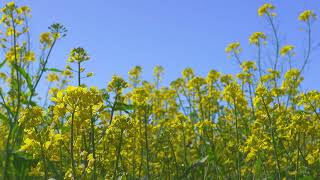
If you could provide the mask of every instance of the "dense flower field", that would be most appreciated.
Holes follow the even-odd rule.
[[[264,4],[258,10],[258,15],[270,25],[270,37],[263,32],[254,32],[249,38],[249,43],[256,49],[257,59],[250,61],[241,59],[242,49],[239,42],[230,43],[225,50],[231,60],[239,64],[239,73],[235,75],[225,74],[212,69],[205,78],[197,75],[190,67],[183,70],[182,76],[171,82],[170,86],[160,86],[164,69],[160,66],[154,67],[154,80],[150,82],[141,79],[142,68],[138,65],[129,71],[127,79],[115,75],[105,88],[88,87],[81,82],[84,78],[94,78],[92,72],[86,72],[83,62],[90,61],[90,57],[84,49],[80,47],[71,50],[65,69],[61,70],[47,65],[53,48],[66,36],[67,29],[59,23],[51,25],[48,32],[41,34],[40,39],[41,48],[38,56],[30,49],[30,40],[28,22],[31,10],[26,6],[17,6],[13,1],[1,8],[1,18],[2,30],[0,42],[1,48],[5,55],[0,61],[0,162],[0,175],[4,179],[191,179],[320,179],[320,91],[305,91],[301,84],[303,80],[302,74],[309,62],[314,48],[311,39],[313,31],[312,24],[317,15],[311,10],[304,11],[297,17],[304,28],[300,35],[306,35],[307,41],[304,59],[296,59],[294,46],[280,43],[279,34],[274,23],[277,18],[273,4]],[[37,88],[44,77],[50,84],[47,96],[39,100]],[[263,49],[272,47],[271,67],[263,67]],[[292,60],[298,61],[299,66],[293,66]],[[70,82],[78,86],[69,86]]]

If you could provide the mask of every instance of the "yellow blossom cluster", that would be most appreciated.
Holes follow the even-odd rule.
[[[311,10],[305,10],[307,11],[303,11],[302,14],[301,12],[298,18],[299,20],[307,22],[305,21],[308,21],[312,19],[310,18],[314,19],[318,18],[317,17],[315,13]]]
[[[266,35],[262,32],[255,32],[250,36],[249,40],[250,44],[254,44],[259,46],[261,43],[262,41],[263,43],[266,39]]]
[[[179,77],[167,85],[161,85],[165,69],[159,65],[155,67],[150,81],[142,79],[142,67],[136,66],[129,70],[127,78],[114,75],[104,88],[100,88],[87,86],[81,79],[93,76],[91,72],[83,76],[85,69],[82,63],[90,59],[88,53],[82,47],[71,49],[66,67],[62,70],[47,66],[51,50],[60,39],[65,36],[66,29],[60,24],[52,24],[48,31],[40,35],[41,53],[40,58],[28,48],[30,44],[22,39],[29,35],[23,28],[31,10],[27,6],[19,7],[13,2],[8,2],[2,10],[1,23],[5,29],[3,46],[5,54],[0,63],[0,162],[0,177],[5,179],[184,179],[317,179],[320,175],[320,93],[317,89],[308,91],[303,88],[303,70],[308,61],[309,54],[305,55],[305,60],[301,62],[303,67],[287,67],[286,62],[291,62],[294,45],[284,45],[275,38],[275,56],[262,54],[264,48],[274,49],[259,45],[267,40],[264,32],[254,32],[249,39],[249,43],[257,46],[257,57],[242,62],[240,42],[230,43],[225,50],[227,54],[235,57],[239,62],[239,72],[235,74],[228,74],[212,69],[204,76],[200,76],[190,67],[184,69]],[[265,4],[258,9],[259,16],[267,15],[272,26],[275,6],[269,4]],[[299,19],[308,23],[310,29],[309,19],[316,19],[313,11],[307,10],[300,15]],[[270,58],[272,62],[281,62],[281,69],[264,65],[262,61]],[[43,93],[43,87],[39,88],[44,77],[50,82],[47,93]],[[39,63],[38,69],[33,70],[33,63]],[[281,61],[287,57],[290,61]],[[73,69],[72,64],[78,66]]]
[[[272,14],[272,10],[276,9],[275,8],[275,6],[270,3],[265,3],[267,4],[263,4],[258,10],[258,15],[261,16],[266,15],[264,14],[274,16],[276,15],[273,13]]]

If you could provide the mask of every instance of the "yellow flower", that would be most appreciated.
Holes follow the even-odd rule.
[[[275,14],[270,12],[272,11],[270,10],[274,10],[275,8],[276,7],[269,3],[265,3],[267,4],[263,4],[258,10],[258,15],[261,16],[266,15],[264,14],[275,16]]]
[[[153,69],[153,75],[156,77],[158,77],[162,75],[164,71],[164,68],[162,66],[158,65],[154,67],[156,68]]]
[[[306,22],[310,20],[310,18],[316,19],[317,17],[315,13],[311,10],[306,10],[301,13],[300,14],[298,18],[300,21],[304,21]]]
[[[260,45],[260,41],[263,40],[267,39],[266,38],[266,35],[262,32],[255,32],[250,36],[249,40],[250,44]]]
[[[21,9],[20,10],[24,13],[28,13],[32,10],[27,6],[23,6],[19,8]]]
[[[94,73],[92,72],[88,72],[86,76],[86,77],[90,77],[94,75]]]
[[[0,79],[4,79],[3,80],[7,79],[7,75],[5,73],[1,72],[0,73]]]
[[[195,77],[193,78],[188,82],[187,87],[190,89],[195,89],[197,90],[202,86],[206,84],[206,80],[204,78],[200,77]]]
[[[59,76],[55,73],[49,73],[47,76],[47,81],[52,82],[59,81]]]
[[[15,7],[15,3],[13,0],[12,2],[8,2],[6,5],[6,8],[10,9],[8,10],[13,10],[16,6]]]
[[[84,48],[80,47],[72,49],[69,55],[69,57],[68,61],[71,62],[81,62],[86,61],[90,59],[89,55],[87,53]]]
[[[224,84],[228,84],[234,80],[232,75],[230,74],[224,74],[226,75],[222,75],[220,78],[220,81]]]
[[[40,107],[36,106],[32,106],[34,107],[24,109],[21,116],[19,120],[18,119],[19,125],[20,125],[24,124],[24,128],[25,127],[35,126],[41,123],[43,119],[44,114],[44,110]]]
[[[50,88],[49,93],[50,94],[53,96],[56,96],[57,92],[58,94],[59,89],[55,87],[54,88]]]
[[[146,89],[142,87],[137,87],[139,88],[136,88],[133,90],[131,98],[135,104],[141,105],[145,105],[147,102],[149,96],[149,92],[147,91],[146,90]]]
[[[282,47],[280,51],[280,53],[282,56],[286,55],[291,52],[292,52],[292,51],[294,48],[294,46],[290,45],[286,45]]]
[[[51,33],[47,32],[43,33],[40,35],[40,41],[42,44],[46,44],[50,45],[52,42]]]
[[[11,27],[8,27],[6,32],[6,36],[13,36],[15,31],[14,31],[13,27],[9,26]]]
[[[252,70],[256,70],[257,68],[256,67],[256,63],[253,61],[244,61],[243,63],[242,61],[241,67],[243,70],[243,71],[247,72],[252,69]]]
[[[35,61],[35,56],[34,52],[29,51],[25,53],[24,60],[27,61]]]
[[[215,70],[210,70],[210,71],[207,76],[207,83],[209,83],[209,84],[213,82],[216,82],[219,78],[221,74],[221,73]]]
[[[62,74],[62,75],[70,77],[73,75],[72,71],[71,71],[67,69],[63,71]]]
[[[128,72],[129,75],[135,77],[139,76],[140,75],[142,71],[142,67],[140,66],[136,66]]]
[[[15,51],[14,47],[11,47],[7,52],[5,56],[6,60],[7,60],[12,63],[12,62],[19,61],[20,59],[20,53],[19,53],[15,53]],[[17,46],[16,49],[17,52],[19,52],[21,49],[21,47]]]
[[[117,93],[123,91],[121,90],[128,87],[128,83],[122,78],[118,76],[114,75],[112,78],[112,80],[108,85],[107,90],[108,88],[108,91]]]
[[[22,151],[30,150],[29,149],[31,146],[31,149],[34,148],[35,142],[33,139],[27,138],[24,140],[24,145],[21,146],[19,150]]]
[[[83,115],[88,112],[87,111],[89,107],[98,108],[100,108],[102,104],[102,97],[99,91],[94,87],[87,88],[81,87],[68,86],[67,89],[59,91],[56,96],[57,97],[52,97],[51,100],[56,103],[55,108],[54,106],[54,111],[56,115],[61,116],[65,115],[67,113],[67,109],[70,112],[74,111],[77,109],[81,109],[81,114]],[[84,118],[86,117],[82,117],[80,118]]]
[[[192,68],[185,68],[182,73],[183,77],[187,79],[189,79],[193,77],[194,76],[194,72]]]
[[[228,53],[233,52],[237,54],[239,54],[241,52],[240,43],[241,42],[232,42],[234,43],[229,43],[225,49],[225,52]]]
[[[130,82],[131,82],[134,87],[138,85],[140,82],[140,78],[139,80],[142,70],[143,69],[139,66],[135,66],[135,67],[131,69],[128,73]]]
[[[316,159],[312,154],[308,154],[306,158],[306,159],[309,165],[310,164],[311,165],[315,163]]]

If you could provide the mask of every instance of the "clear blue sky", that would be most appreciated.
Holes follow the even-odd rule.
[[[70,0],[16,0],[18,4],[31,6],[33,16],[31,20],[32,38],[37,39],[40,33],[47,30],[48,26],[54,22],[59,22],[65,25],[69,31],[67,37],[58,43],[51,59],[51,66],[64,67],[69,51],[74,47],[81,46],[85,48],[93,59],[86,64],[87,69],[94,72],[96,76],[86,81],[91,85],[104,87],[114,73],[126,77],[129,69],[136,65],[141,65],[144,69],[144,77],[149,80],[152,75],[152,68],[158,64],[165,67],[165,84],[178,77],[184,67],[193,67],[198,75],[204,75],[211,69],[216,69],[226,73],[235,73],[239,68],[233,60],[227,58],[224,49],[229,42],[240,41],[244,49],[242,59],[255,59],[256,55],[253,47],[249,46],[248,38],[253,31],[263,31],[271,35],[270,29],[267,24],[266,19],[257,15],[257,8],[265,2],[272,2],[277,8],[278,22],[282,44],[293,44],[299,49],[306,44],[305,33],[300,30],[305,25],[297,20],[299,13],[306,9],[313,9],[320,17],[320,2],[316,0],[284,0],[278,1],[248,0],[226,0],[220,1],[206,0]],[[312,60],[305,73],[305,88],[310,89],[320,90],[320,54],[318,50],[311,56]],[[320,43],[320,22],[314,24],[314,43]],[[303,54],[298,54],[295,62],[302,64],[301,58]],[[37,49],[39,45],[35,43],[33,47]]]

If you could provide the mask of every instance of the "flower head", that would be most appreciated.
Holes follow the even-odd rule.
[[[34,52],[29,51],[27,52],[26,52],[24,56],[24,60],[28,62],[33,61],[35,61],[35,56]]]
[[[300,14],[298,18],[300,21],[304,21],[306,22],[310,20],[310,18],[316,19],[317,17],[315,13],[311,10],[306,10],[301,13]]]
[[[270,12],[275,9],[275,6],[271,5],[273,4],[267,3],[265,4],[263,4],[258,10],[258,15],[261,16],[266,15],[264,14],[275,16],[275,13]]]
[[[86,77],[90,77],[94,75],[94,73],[92,72],[88,72],[86,76]]]
[[[187,79],[192,79],[190,78],[194,77],[194,73],[193,69],[188,67],[189,68],[185,68],[182,72],[182,76]]]
[[[44,32],[46,33],[42,33],[40,36],[40,41],[42,44],[46,44],[50,45],[52,43],[52,39],[51,34],[50,32]]]
[[[10,2],[8,2],[5,6],[7,9],[12,10],[16,8],[18,6],[16,6],[14,1]]]
[[[48,82],[52,82],[59,81],[59,76],[55,73],[49,73],[47,76],[47,80]]]
[[[261,41],[262,39],[262,41],[266,40],[266,35],[262,32],[255,32],[250,36],[249,40],[250,44],[254,44],[258,46],[260,45]]]
[[[228,53],[234,52],[235,54],[239,54],[241,51],[240,42],[232,42],[234,43],[229,43],[225,49],[225,52]]]
[[[108,91],[117,93],[123,91],[121,90],[128,87],[128,83],[122,78],[118,76],[114,75],[112,78],[111,82],[109,83],[107,88],[108,90]]]
[[[286,45],[282,47],[280,51],[280,53],[283,57],[284,56],[293,51],[294,47],[295,46],[290,45]]]
[[[247,72],[251,70],[256,70],[257,68],[256,67],[256,63],[253,61],[244,61],[243,63],[242,61],[241,67],[243,70],[243,71]]]
[[[90,59],[89,55],[87,53],[84,48],[80,47],[72,49],[69,55],[69,62],[81,62],[86,61]]]

